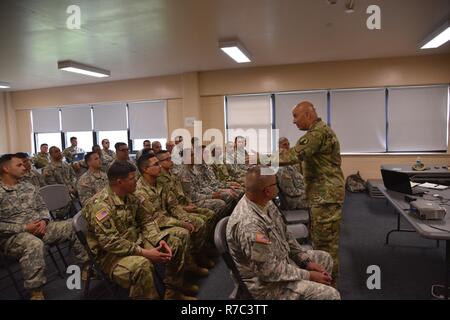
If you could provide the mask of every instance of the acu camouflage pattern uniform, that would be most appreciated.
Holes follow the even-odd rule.
[[[165,281],[168,288],[182,289],[183,281],[183,269],[189,265],[193,265],[193,259],[190,251],[192,242],[190,232],[184,228],[181,220],[168,215],[162,203],[163,191],[161,186],[154,186],[148,183],[142,176],[138,181],[135,195],[141,200],[141,204],[144,210],[139,210],[137,216],[137,222],[141,229],[145,248],[150,249],[158,246],[160,240],[165,240],[171,249],[173,255],[168,265]],[[198,232],[194,237],[199,236]]]
[[[104,163],[105,170],[106,172],[110,165],[110,164],[115,161],[115,152],[111,150],[108,149],[107,151],[103,149],[101,150],[102,154],[102,163]]]
[[[99,192],[109,184],[108,178],[106,173],[100,170],[94,172],[90,172],[89,170],[83,174],[80,178],[77,184],[77,188],[80,201],[83,207],[89,199],[92,198],[95,194]]]
[[[183,165],[179,173],[179,178],[181,185],[182,192],[178,192],[180,204],[184,204],[192,202],[198,207],[207,208],[214,211],[216,215],[216,222],[231,212],[223,199],[213,199],[212,196],[214,190],[208,187],[204,186],[204,181],[202,181],[202,176],[196,168],[196,165]],[[176,189],[180,191],[179,184]]]
[[[329,254],[323,251],[311,250],[305,252],[286,227],[276,206],[271,201],[264,208],[252,202],[245,195],[239,202],[228,221],[226,232],[229,249],[244,282],[255,299],[293,299],[341,299],[338,291],[330,286],[310,281],[310,272],[304,269],[310,261],[316,262],[330,273],[332,269],[333,262]]]
[[[69,162],[73,162],[75,154],[79,153],[83,153],[85,151],[77,146],[71,146],[63,150],[63,154],[67,161]]]
[[[88,259],[86,252],[75,236],[71,219],[60,221],[50,221],[50,215],[37,189],[32,185],[25,182],[16,184],[15,186],[8,186],[0,181],[0,250],[8,256],[18,257],[24,280],[24,288],[31,290],[41,288],[46,283],[45,270],[45,253],[44,246],[48,244],[56,244],[68,241],[72,243],[75,256],[81,262],[86,262]],[[44,220],[48,221],[45,234],[42,238],[34,235],[25,231],[26,224],[40,220]]]
[[[291,150],[298,158],[301,162],[306,190],[306,195],[311,211],[311,236],[313,247],[319,250],[323,250],[329,252],[332,257],[334,262],[333,269],[333,280],[337,281],[339,270],[339,260],[338,256],[339,248],[339,243],[340,225],[342,213],[342,206],[345,194],[343,173],[341,167],[340,145],[335,133],[319,118],[304,135],[300,138],[295,146]]]
[[[76,182],[77,180],[76,175],[73,169],[70,165],[63,162],[55,162],[53,161],[43,169],[43,175],[46,185],[59,184],[63,184],[67,186],[72,197],[75,198],[77,193],[76,188]]]
[[[303,209],[308,207],[303,179],[297,167],[291,166],[286,166],[284,167],[280,167],[276,175],[278,183],[279,190],[281,195],[285,201],[287,206],[288,207],[284,209],[292,210],[297,209]]]
[[[139,255],[143,242],[139,227],[136,220],[136,216],[141,206],[140,200],[132,194],[127,195],[123,200],[113,192],[109,185],[92,198],[83,209],[83,215],[88,223],[88,229],[87,238],[88,244],[100,266],[108,276],[122,287],[128,289],[130,298],[135,299],[158,299],[159,297],[153,281],[154,266],[148,259]]]
[[[215,191],[219,191],[221,189],[231,189],[227,183],[220,180],[218,178],[215,174],[213,169],[211,165],[206,164],[198,165],[198,170],[203,176],[203,185],[211,188]],[[237,203],[237,201],[239,200],[227,194],[224,200],[230,208],[230,214]],[[238,199],[244,194],[243,190],[233,190],[238,194]]]
[[[36,170],[32,168],[31,168],[30,172],[27,172],[20,180],[20,182],[25,182],[30,183],[35,186],[38,190],[42,187],[45,186],[45,182],[43,176]]]
[[[46,166],[51,162],[51,159],[49,153],[44,153],[38,152],[33,156],[32,161],[35,167],[38,169],[44,168]]]

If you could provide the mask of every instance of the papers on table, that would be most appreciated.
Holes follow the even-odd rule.
[[[448,187],[448,186],[436,184],[426,182],[421,184],[415,184],[418,185],[420,187],[431,189],[440,190],[444,190],[450,187]]]

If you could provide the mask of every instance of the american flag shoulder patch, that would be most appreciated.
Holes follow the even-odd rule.
[[[255,241],[258,243],[265,244],[270,244],[270,241],[266,235],[260,233],[256,233],[255,237]]]
[[[96,218],[98,221],[102,221],[104,219],[108,217],[108,211],[105,209],[103,209],[99,211],[96,214]]]

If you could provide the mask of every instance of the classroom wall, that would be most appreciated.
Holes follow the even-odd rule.
[[[28,117],[18,111],[39,107],[118,101],[125,101],[153,99],[168,99],[168,121],[169,135],[175,128],[184,127],[184,116],[194,116],[203,121],[203,131],[210,128],[218,128],[224,131],[224,118],[223,105],[224,95],[237,94],[305,90],[312,89],[351,88],[386,86],[444,84],[450,83],[450,54],[444,55],[427,55],[415,57],[407,57],[301,64],[261,67],[255,67],[190,73],[178,75],[118,81],[94,84],[13,92],[10,99],[13,107],[16,111],[17,122],[15,126],[23,131],[17,138],[17,142],[10,141],[10,149],[24,148],[30,144],[23,140],[29,139],[31,132],[25,132],[31,129],[27,122]],[[343,167],[345,175],[360,171],[364,178],[379,178],[379,168],[382,163],[413,163],[416,156],[405,155],[385,156],[364,156],[343,156]],[[429,155],[421,157],[425,163],[450,164],[449,154],[444,155]]]
[[[9,149],[7,136],[8,134],[7,124],[6,117],[6,108],[5,97],[5,93],[1,92],[0,93],[0,154],[7,153]]]

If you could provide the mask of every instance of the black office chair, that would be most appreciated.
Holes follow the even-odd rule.
[[[254,298],[243,281],[241,276],[231,255],[230,255],[228,246],[226,238],[226,228],[228,221],[229,217],[223,217],[217,224],[215,228],[214,237],[214,242],[218,251],[221,255],[227,266],[232,272],[233,276],[238,283],[238,288],[236,296],[237,299],[246,300],[254,300]]]

